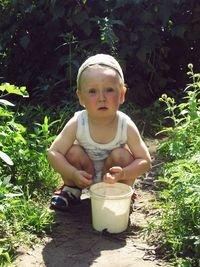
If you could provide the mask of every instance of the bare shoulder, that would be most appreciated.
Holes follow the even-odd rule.
[[[73,116],[66,124],[62,131],[61,131],[55,139],[51,146],[50,145],[50,150],[58,151],[59,152],[64,155],[65,155],[68,150],[73,144],[76,138],[77,122],[77,117],[75,116]]]
[[[150,155],[147,147],[141,136],[139,131],[135,123],[131,120],[129,120],[127,124],[127,142],[128,146],[135,157],[136,158],[141,158],[145,159],[150,160]]]
[[[60,134],[62,134],[69,131],[75,132],[74,131],[76,132],[77,126],[77,116],[73,116],[66,124]]]
[[[135,123],[131,120],[131,119],[127,121],[127,137],[130,138],[134,138],[138,137],[136,138],[141,138],[139,131]]]

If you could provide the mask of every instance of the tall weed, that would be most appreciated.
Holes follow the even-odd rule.
[[[17,113],[11,110],[15,105],[4,98],[11,94],[17,94],[23,96],[27,96],[27,92],[25,87],[17,87],[7,83],[0,86],[0,266],[4,266],[11,263],[15,254],[17,247],[22,243],[30,243],[36,240],[38,235],[41,235],[50,230],[53,223],[53,214],[46,206],[46,200],[47,196],[45,196],[45,204],[41,196],[44,195],[44,187],[46,195],[55,185],[56,181],[48,164],[46,157],[46,151],[48,144],[54,138],[50,133],[49,129],[57,122],[50,122],[46,115],[41,123],[32,123],[35,125],[34,132],[28,133],[27,128],[17,121]],[[40,203],[35,201],[40,197]]]
[[[168,115],[165,119],[173,121],[173,126],[164,127],[159,133],[167,132],[167,137],[163,140],[158,148],[160,155],[167,159],[170,159],[170,163],[165,164],[160,174],[158,182],[165,185],[165,189],[161,192],[160,197],[161,213],[154,223],[155,228],[161,233],[160,237],[160,241],[164,249],[170,257],[172,256],[176,266],[195,267],[199,266],[200,262],[200,173],[200,103],[199,99],[200,89],[200,73],[194,74],[192,64],[189,64],[189,70],[188,74],[192,79],[192,83],[187,86],[185,90],[186,95],[182,98],[182,103],[178,104],[171,98],[164,94],[160,100],[166,104]]]
[[[160,99],[161,102],[165,103],[167,107],[166,110],[169,114],[166,118],[167,120],[172,122],[172,126],[166,127],[161,131],[157,134],[166,133],[169,137],[160,144],[159,149],[160,154],[165,155],[170,155],[171,159],[175,159],[185,157],[190,157],[195,154],[199,152],[200,144],[200,103],[199,99],[200,91],[200,74],[196,74],[193,72],[193,68],[192,64],[189,64],[190,72],[189,70],[188,74],[192,79],[192,83],[187,86],[185,90],[185,95],[182,100],[184,102],[177,104],[173,98],[169,97],[165,94]]]

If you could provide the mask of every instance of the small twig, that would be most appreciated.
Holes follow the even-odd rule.
[[[146,185],[153,185],[153,182],[143,181],[142,181],[139,183]]]
[[[160,162],[162,163],[159,163],[155,165],[152,166],[152,169],[159,166],[164,164],[164,162]]]

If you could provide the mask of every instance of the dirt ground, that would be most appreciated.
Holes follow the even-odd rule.
[[[152,208],[152,204],[155,198],[154,186],[153,185],[156,178],[156,166],[163,164],[154,159],[155,149],[155,142],[147,141],[153,160],[154,167],[151,172],[138,180],[137,193],[138,197],[133,207],[133,210],[130,215],[130,220],[128,228],[125,232],[118,234],[111,234],[103,232],[97,232],[92,228],[91,213],[91,206],[90,199],[85,195],[82,196],[82,201],[80,205],[73,207],[73,210],[66,212],[55,212],[55,219],[56,223],[51,234],[43,240],[41,244],[29,250],[21,247],[19,251],[19,256],[15,262],[15,266],[20,267],[38,267],[42,266],[51,267],[124,267],[154,267],[161,266],[165,267],[169,266],[166,262],[156,257],[155,247],[148,245],[147,241],[141,237],[141,231],[152,217],[154,212]]]

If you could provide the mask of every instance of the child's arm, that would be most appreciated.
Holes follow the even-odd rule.
[[[138,130],[135,124],[131,121],[130,121],[128,125],[127,134],[127,144],[132,154],[133,154],[134,160],[131,164],[126,167],[123,168],[123,172],[124,172],[123,176],[123,180],[131,179],[131,180],[135,181],[136,177],[145,173],[145,172],[150,170],[151,166],[151,158],[147,147],[142,139]]]
[[[76,136],[77,124],[77,120],[74,116],[72,119],[70,119],[61,132],[56,138],[48,150],[48,160],[50,164],[54,169],[57,172],[61,175],[65,183],[65,177],[67,177],[67,181],[71,181],[72,185],[76,185],[83,188],[91,184],[92,181],[87,179],[87,178],[91,178],[91,175],[86,173],[82,170],[78,170],[68,162],[65,156],[68,151],[74,143]]]
[[[139,132],[135,124],[131,121],[128,123],[127,134],[127,144],[132,154],[134,159],[132,163],[125,167],[115,166],[111,167],[108,173],[105,175],[104,180],[105,181],[109,183],[113,183],[121,181],[126,181],[127,184],[133,184],[135,180],[138,176],[143,174],[151,168],[151,160],[149,152],[144,142],[141,137]]]

